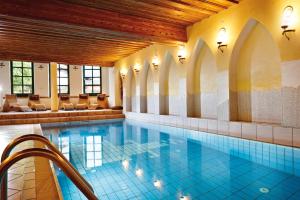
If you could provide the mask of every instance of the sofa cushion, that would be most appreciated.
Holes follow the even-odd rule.
[[[81,99],[88,99],[89,97],[89,95],[87,94],[80,94],[79,97]]]
[[[29,98],[29,100],[34,101],[39,101],[40,99],[39,95],[30,95]]]
[[[73,110],[74,109],[74,105],[71,103],[63,103],[63,109],[66,110]]]
[[[97,99],[101,101],[105,100],[106,96],[105,94],[99,94],[97,97]]]
[[[43,111],[47,110],[45,104],[34,104],[34,109],[38,111]]]
[[[62,101],[66,101],[70,99],[71,98],[67,95],[64,95],[60,96],[60,98]]]

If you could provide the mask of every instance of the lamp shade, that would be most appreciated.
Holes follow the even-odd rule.
[[[125,78],[126,74],[127,74],[127,70],[125,69],[121,69],[120,72],[121,77],[124,78]]]
[[[226,29],[224,27],[220,29],[217,36],[217,44],[227,44],[228,37]]]
[[[293,7],[291,6],[287,6],[286,8],[285,6],[282,17],[281,26],[283,28],[287,28],[292,26],[294,21],[293,12]]]
[[[178,57],[181,58],[186,58],[186,50],[184,46],[180,46],[178,52]]]
[[[152,64],[155,66],[158,66],[159,64],[159,60],[158,56],[154,56],[152,60]]]

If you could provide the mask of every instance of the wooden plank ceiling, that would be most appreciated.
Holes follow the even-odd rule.
[[[73,64],[92,64],[106,66],[113,66],[114,62],[154,43],[160,43],[176,45],[187,41],[186,30],[187,26],[226,9],[230,6],[238,3],[238,0],[0,0],[0,59],[11,60],[15,59],[20,60],[26,60],[40,62],[55,62]]]

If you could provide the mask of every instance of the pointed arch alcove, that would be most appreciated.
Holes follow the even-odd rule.
[[[147,79],[150,68],[150,65],[148,61],[145,61],[143,65],[143,67],[140,73],[140,77],[139,82],[140,85],[139,90],[140,88],[139,104],[140,112],[143,113],[147,113],[147,108],[148,103],[147,96],[147,86],[148,84]]]
[[[134,112],[138,112],[138,106],[137,108],[138,103],[137,100],[138,102],[137,95],[137,88],[136,73],[132,73],[131,82],[130,87],[131,85],[130,91],[131,89],[131,111]]]
[[[217,75],[218,71],[215,58],[212,52],[208,46],[203,40],[199,39],[194,49],[191,59],[187,74],[187,86],[188,93],[187,108],[189,117],[197,117],[217,119],[217,99],[218,95],[217,84]]]
[[[170,65],[176,65],[176,63],[172,55],[168,52],[167,52],[164,57],[160,71],[159,76],[159,114],[164,115],[168,115],[170,114],[169,107],[169,77]]]
[[[156,104],[157,93],[155,87],[156,82],[155,77],[155,75],[153,69],[150,67],[149,67],[146,80],[147,82],[147,101],[147,113],[149,113],[154,114],[158,112],[156,110],[159,105]]]
[[[160,105],[161,113],[164,114],[180,116],[187,116],[186,107],[186,73],[183,65],[177,63],[172,55],[168,51],[165,56],[163,61],[162,68],[160,71],[159,85],[160,89]]]
[[[127,112],[131,112],[132,110],[132,90],[132,82],[133,72],[131,68],[129,68],[127,72],[126,78],[122,81],[126,81],[125,82],[123,86],[123,106],[125,111]]]
[[[234,47],[230,63],[230,116],[231,120],[239,121],[254,122],[281,123],[282,117],[281,86],[281,79],[280,56],[279,50],[271,35],[263,24],[253,19],[250,19],[243,29]]]

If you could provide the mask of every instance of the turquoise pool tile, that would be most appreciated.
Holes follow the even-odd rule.
[[[185,195],[192,199],[273,199],[299,199],[300,193],[300,153],[299,149],[229,137],[171,127],[155,126],[126,120],[113,122],[72,127],[64,126],[59,129],[59,135],[52,135],[51,138],[56,138],[54,141],[60,150],[69,157],[71,162],[92,185],[97,196],[101,199],[117,200],[130,199],[164,199],[168,200],[179,199],[181,195]],[[87,199],[62,172],[56,169],[58,179],[65,199]],[[162,184],[159,189],[154,186],[154,180],[160,180]],[[138,167],[144,171],[140,176],[135,173]],[[51,134],[51,128],[44,128],[44,134]],[[121,162],[126,159],[129,166],[125,169]],[[268,193],[262,193],[259,188],[268,188]]]

